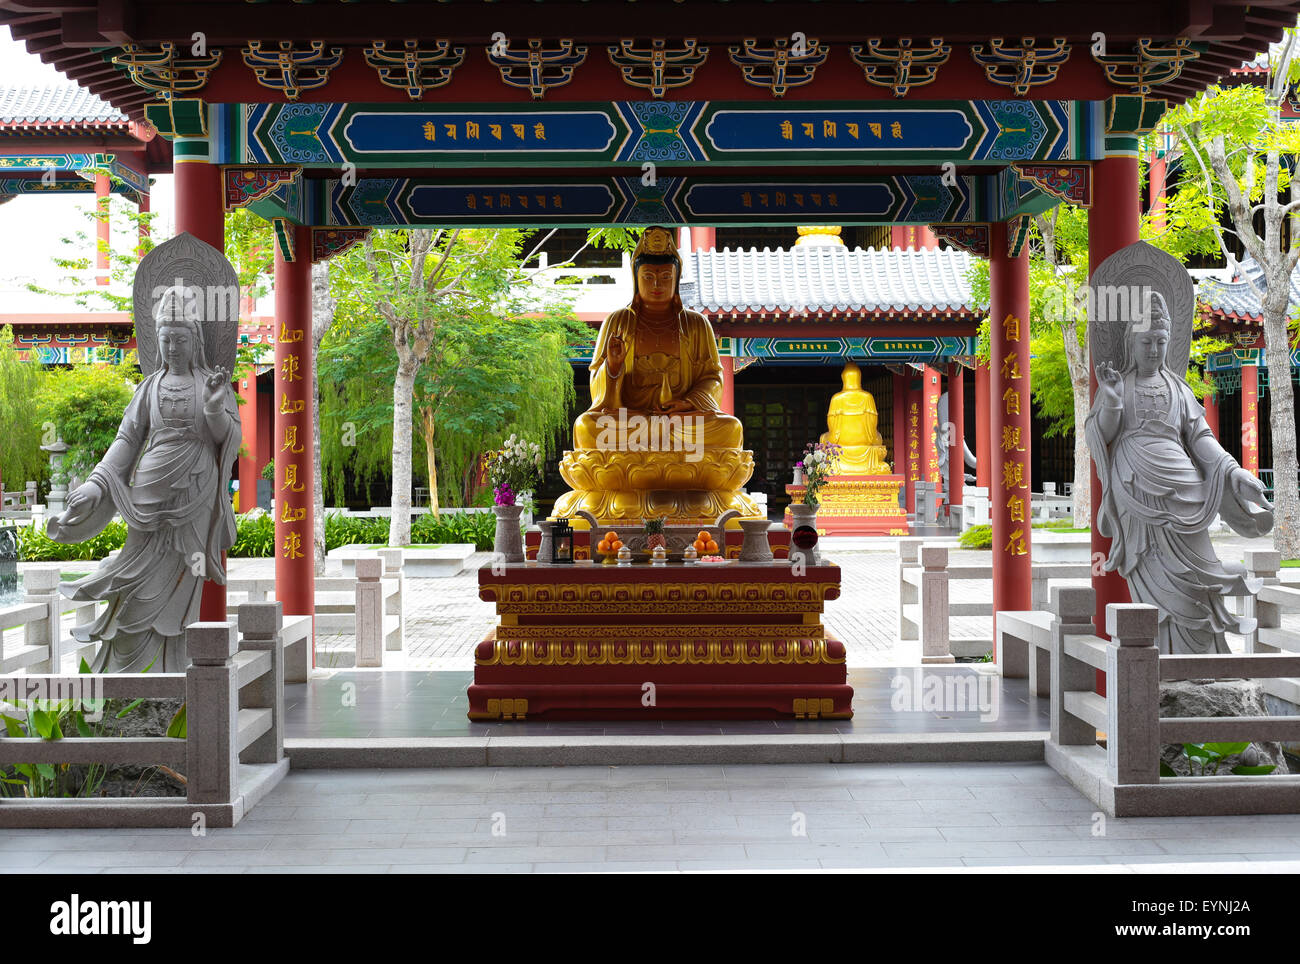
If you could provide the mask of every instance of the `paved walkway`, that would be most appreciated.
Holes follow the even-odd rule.
[[[1045,765],[1022,764],[799,766],[294,771],[237,827],[194,837],[190,830],[0,831],[0,865],[8,871],[66,873],[578,872],[960,868],[1022,868],[1117,873],[1300,871],[1300,817],[1107,819]]]

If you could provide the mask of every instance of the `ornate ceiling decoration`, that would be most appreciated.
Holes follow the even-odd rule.
[[[138,86],[156,92],[159,98],[166,100],[178,95],[190,94],[200,90],[206,85],[210,74],[221,62],[222,54],[220,50],[212,50],[203,56],[178,56],[176,43],[163,42],[156,48],[147,48],[141,45],[129,44],[121,48],[121,52],[112,58],[113,64],[126,68],[132,81]]]
[[[365,48],[364,55],[367,63],[377,71],[380,82],[386,86],[406,91],[411,100],[420,100],[425,91],[445,86],[452,78],[454,71],[464,61],[465,47],[452,47],[449,41],[433,41],[427,45],[415,40],[407,40],[399,47],[383,41],[376,41]]]
[[[866,45],[850,45],[849,50],[853,61],[863,68],[865,79],[871,84],[892,89],[895,97],[904,97],[912,88],[932,84],[937,78],[939,68],[947,62],[951,54],[952,45],[944,44],[942,38],[934,38],[916,48],[911,38],[900,38],[896,45],[888,46],[882,39],[869,39]]]
[[[753,86],[768,88],[774,98],[782,98],[789,88],[804,86],[814,79],[816,68],[825,62],[830,49],[815,39],[805,41],[792,47],[789,38],[780,38],[765,46],[755,39],[745,39],[740,46],[731,46],[728,53],[732,62],[741,68],[745,82]]]
[[[1024,37],[1017,43],[1008,43],[1002,38],[993,38],[988,45],[978,44],[971,45],[971,54],[974,60],[983,67],[989,82],[1010,88],[1016,96],[1024,96],[1034,87],[1055,81],[1059,67],[1069,59],[1070,51],[1066,38],[1054,38],[1047,47],[1037,46],[1034,37]]]
[[[342,62],[344,54],[343,47],[327,47],[323,41],[312,41],[306,46],[295,46],[291,41],[273,42],[252,41],[242,51],[244,62],[253,69],[259,84],[270,89],[281,91],[290,102],[298,100],[302,92],[322,87],[328,82],[330,72]]]
[[[494,43],[487,48],[487,58],[500,72],[503,82],[509,86],[528,89],[534,99],[543,99],[547,90],[567,84],[573,79],[574,70],[586,60],[587,46],[577,45],[571,40],[560,40],[548,47],[541,39],[528,39],[526,49],[511,51],[507,42]]]
[[[694,79],[695,71],[707,60],[708,48],[699,46],[695,38],[684,38],[680,46],[670,47],[665,39],[652,39],[647,43],[626,39],[608,48],[611,62],[620,69],[625,83],[636,88],[649,90],[654,98],[662,98],[667,90],[684,87]]]

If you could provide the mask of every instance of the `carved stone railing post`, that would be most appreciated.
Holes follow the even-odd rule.
[[[918,537],[905,537],[899,539],[898,545],[899,559],[899,640],[912,640],[918,638],[919,630],[905,616],[907,606],[917,604],[919,600],[919,587],[908,580],[907,571],[918,563],[920,547],[925,540]]]
[[[955,661],[950,650],[949,627],[949,597],[948,548],[941,545],[923,545],[920,549],[920,559],[922,566],[920,597],[922,650],[922,663],[950,663]]]
[[[283,625],[282,602],[248,603],[241,607],[238,615],[239,651],[264,651],[270,653],[271,669],[240,689],[239,708],[271,709],[272,717],[270,729],[258,737],[244,750],[242,762],[252,764],[277,763],[283,758],[284,660],[280,636]]]
[[[58,590],[61,575],[57,569],[33,569],[23,573],[24,602],[46,606],[46,617],[28,622],[25,627],[25,643],[29,646],[48,646],[48,659],[42,663],[33,664],[32,672],[56,674],[60,673],[61,653],[61,596]]]
[[[1053,610],[1056,616],[1053,625],[1051,661],[1050,714],[1051,741],[1058,745],[1094,745],[1096,741],[1096,728],[1067,711],[1064,705],[1065,692],[1092,692],[1095,687],[1096,676],[1092,666],[1066,653],[1065,641],[1068,636],[1094,635],[1093,616],[1095,609],[1094,591],[1090,588],[1054,587],[1051,594]]]
[[[232,660],[238,649],[238,635],[233,621],[192,623],[186,630],[187,651],[192,663],[186,674],[187,726],[187,799],[194,803],[225,803],[233,801],[238,788],[238,671]]]
[[[378,555],[384,560],[384,580],[396,580],[398,589],[397,594],[386,597],[384,611],[389,616],[396,615],[398,619],[398,633],[391,639],[385,636],[385,649],[392,651],[401,651],[404,647],[404,583],[402,549],[398,548],[379,549]]]
[[[1154,642],[1158,631],[1159,610],[1150,605],[1113,603],[1106,606],[1106,630],[1113,643],[1107,649],[1107,753],[1109,778],[1115,784],[1157,783],[1159,779],[1160,729],[1159,709],[1160,685],[1159,653]]]
[[[355,560],[356,587],[355,610],[356,666],[361,667],[382,667],[384,649],[383,638],[384,610],[381,579],[385,561],[377,557],[362,557]]]
[[[1256,618],[1256,628],[1245,637],[1245,649],[1247,653],[1258,653],[1259,629],[1279,628],[1281,624],[1281,610],[1278,604],[1263,602],[1252,596],[1243,597],[1242,610],[1243,616]],[[1261,550],[1247,549],[1244,554],[1245,565],[1251,576],[1261,579],[1265,585],[1278,585],[1281,560],[1280,552],[1272,550]],[[1263,651],[1275,651],[1272,646]]]

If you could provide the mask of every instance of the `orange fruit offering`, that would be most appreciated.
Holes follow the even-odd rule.
[[[610,551],[616,552],[622,548],[624,544],[622,541],[615,539],[610,545]]]
[[[706,543],[711,537],[710,531],[702,529],[697,534],[697,541]]]
[[[610,544],[618,540],[618,536],[615,530],[610,530],[605,534],[604,541]]]
[[[710,539],[706,546],[706,550],[710,553],[714,553],[718,552],[718,544],[714,541]]]
[[[598,552],[607,553],[611,551],[610,543],[603,539],[597,545]]]

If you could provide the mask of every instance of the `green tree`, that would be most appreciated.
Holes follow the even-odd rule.
[[[31,401],[37,394],[45,375],[39,363],[19,359],[11,326],[0,327],[0,437],[6,441],[0,447],[0,490],[7,478],[12,489],[21,489],[26,481],[43,479],[47,464],[47,456],[39,449],[42,442],[41,421],[34,416]]]
[[[1269,382],[1275,504],[1274,546],[1286,558],[1300,557],[1300,492],[1297,488],[1297,444],[1291,371],[1292,327],[1295,309],[1290,300],[1290,283],[1300,256],[1300,245],[1293,243],[1300,226],[1300,187],[1293,175],[1296,154],[1300,152],[1300,130],[1281,120],[1281,104],[1300,73],[1296,29],[1289,29],[1282,44],[1270,50],[1270,71],[1266,88],[1249,85],[1226,89],[1214,87],[1172,112],[1166,120],[1179,134],[1187,176],[1179,187],[1190,205],[1198,198],[1211,215],[1214,236],[1230,267],[1236,262],[1224,236],[1232,233],[1263,271],[1262,285],[1250,282],[1261,302]],[[1226,209],[1233,227],[1229,233],[1219,228],[1218,218]]]
[[[433,504],[461,500],[465,479],[481,454],[514,430],[550,444],[567,421],[574,390],[568,346],[591,335],[562,303],[545,301],[533,285],[522,231],[387,232],[337,259],[333,266],[339,323],[326,338],[319,355],[322,398],[322,467],[331,495],[340,498],[345,471],[364,484],[391,466],[393,518],[389,539],[394,545],[409,542],[409,507],[412,461],[422,453]]]
[[[35,408],[40,423],[49,422],[68,447],[64,462],[65,472],[84,480],[105,453],[115,438],[125,409],[131,399],[136,384],[126,375],[135,371],[122,366],[85,365],[47,372],[37,398]]]

